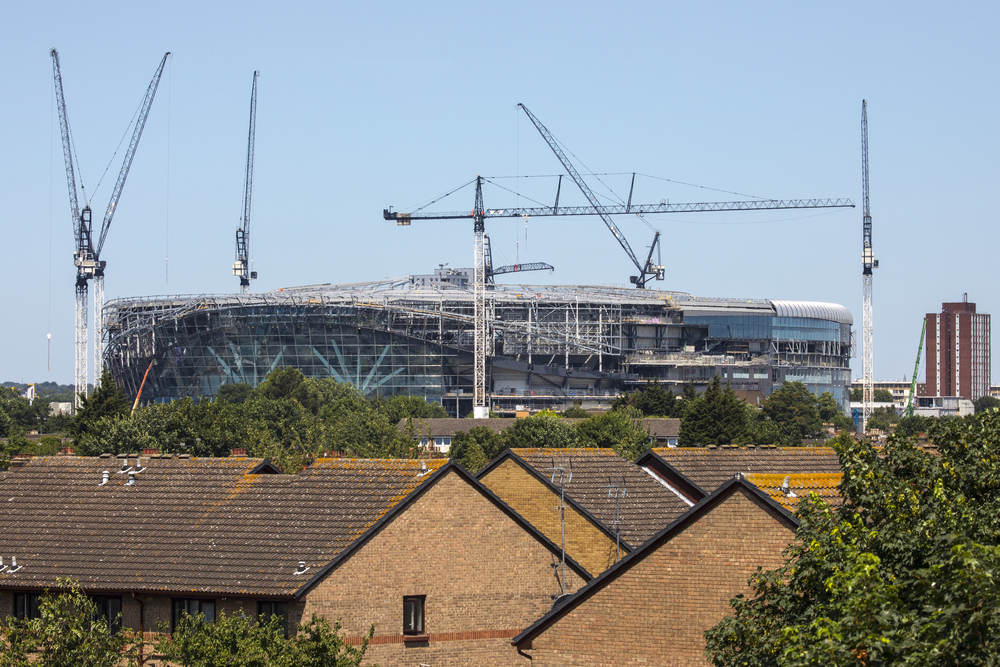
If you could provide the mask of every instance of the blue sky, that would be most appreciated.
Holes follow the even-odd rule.
[[[922,315],[968,293],[981,312],[1000,313],[994,258],[1000,245],[996,208],[998,6],[993,3],[669,3],[657,2],[351,3],[7,3],[0,35],[0,195],[5,203],[0,248],[6,286],[0,297],[5,323],[0,329],[0,381],[73,381],[73,244],[48,49],[59,49],[68,111],[88,195],[102,177],[164,51],[172,52],[104,250],[107,297],[233,292],[238,286],[230,271],[241,207],[250,85],[254,69],[260,70],[252,246],[257,290],[428,272],[439,263],[470,266],[473,234],[466,223],[428,222],[401,229],[381,219],[383,207],[406,210],[477,176],[556,175],[560,164],[515,104],[523,101],[578,158],[581,172],[644,174],[767,198],[845,197],[861,202],[860,110],[863,97],[869,104],[871,192],[875,252],[882,265],[875,275],[875,375],[880,380],[911,375]],[[647,220],[662,231],[667,280],[656,286],[699,295],[827,301],[847,305],[861,327],[861,207],[848,210],[659,216]],[[546,261],[557,269],[537,279],[559,284],[626,283],[632,265],[598,218],[537,218],[523,221],[490,222],[495,262]],[[639,177],[633,201],[736,199],[731,195]],[[555,179],[501,180],[526,202],[553,200]],[[635,217],[617,221],[639,255],[653,233]],[[95,217],[106,208],[124,147],[93,197]],[[427,210],[469,209],[473,192],[466,189]],[[519,197],[495,188],[486,190],[487,206],[511,206]],[[628,196],[628,175],[600,177],[621,197]],[[564,182],[563,203],[584,203]],[[1000,378],[1000,356],[994,351],[993,382]],[[51,370],[47,370],[46,334],[51,332]]]

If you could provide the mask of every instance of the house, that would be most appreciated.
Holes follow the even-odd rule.
[[[636,464],[658,478],[692,502],[699,502],[713,491],[738,473],[745,475],[761,473],[786,475],[800,473],[825,474],[838,474],[842,472],[836,451],[830,447],[787,447],[765,446],[752,447],[726,446],[708,446],[710,447],[656,448],[648,450],[636,459]]]
[[[451,441],[457,433],[467,432],[473,428],[484,426],[498,434],[516,422],[517,418],[486,418],[480,419],[428,418],[408,419],[404,418],[396,425],[399,430],[418,439],[423,447],[431,447],[437,452],[447,453],[451,445]],[[649,435],[651,445],[677,446],[680,428],[680,419],[666,418],[642,418],[642,427]],[[575,424],[585,420],[577,418],[569,418],[564,421]]]
[[[530,656],[532,667],[619,665],[648,665],[677,666],[706,665],[704,633],[730,612],[729,600],[737,594],[750,592],[746,582],[759,566],[771,570],[783,563],[782,552],[793,539],[798,523],[794,516],[748,481],[734,477],[601,575],[560,603],[512,640],[518,651]]]
[[[693,504],[632,463],[620,457],[611,449],[575,448],[571,449],[508,449],[477,474],[479,480],[556,544],[562,544],[563,528],[560,499],[565,495],[565,539],[567,552],[593,573],[602,572],[686,511]]]
[[[38,594],[64,576],[78,581],[110,618],[122,614],[122,626],[146,634],[175,624],[183,611],[203,613],[208,618],[242,612],[254,618],[283,614],[288,630],[314,613],[341,622],[348,641],[359,641],[373,622],[377,628],[366,658],[381,665],[446,664],[520,664],[523,660],[508,641],[547,611],[558,596],[577,590],[592,576],[570,556],[562,568],[562,550],[462,468],[442,460],[318,459],[297,475],[284,475],[265,460],[236,456],[224,458],[157,457],[130,458],[37,457],[0,477],[0,552],[5,568],[0,574],[0,616],[37,614]]]

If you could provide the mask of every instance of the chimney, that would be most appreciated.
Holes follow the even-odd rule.
[[[232,448],[230,456],[239,457],[245,457],[247,454],[245,448]]]
[[[60,455],[65,456],[73,456],[74,454],[74,448],[72,447],[64,447],[60,449]]]
[[[21,453],[13,456],[10,462],[10,469],[14,470],[13,469],[21,467],[28,463],[32,458],[31,454],[25,453]]]
[[[145,448],[141,451],[143,456],[159,456],[160,452],[159,448]]]

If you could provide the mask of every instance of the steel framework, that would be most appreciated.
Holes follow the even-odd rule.
[[[250,267],[249,247],[250,235],[250,220],[252,197],[252,188],[254,160],[256,104],[257,98],[257,83],[259,72],[254,71],[250,108],[250,114],[243,208],[240,227],[236,230],[236,258],[232,269],[233,275],[239,277],[241,294],[249,292],[251,279],[256,279],[256,272],[251,272]]]
[[[862,169],[863,191],[863,341],[863,403],[861,429],[862,433],[866,431],[874,400],[873,341],[873,269],[878,267],[878,262],[874,257],[872,243],[872,221],[869,200],[868,128],[866,100],[863,100],[862,113]]]

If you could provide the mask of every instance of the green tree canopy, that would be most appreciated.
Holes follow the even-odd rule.
[[[573,424],[557,417],[541,416],[533,416],[527,418],[515,420],[514,424],[507,428],[504,433],[507,446],[513,448],[566,448],[576,446],[576,433]]]
[[[801,444],[802,439],[819,437],[822,433],[822,421],[819,415],[818,399],[800,382],[786,382],[762,403],[762,414],[776,424],[785,443],[790,445]]]
[[[932,426],[930,435],[941,455],[922,452],[907,439],[893,435],[881,450],[843,434],[836,443],[845,474],[840,487],[844,505],[834,508],[813,496],[803,499],[798,508],[800,523],[795,542],[789,547],[785,564],[775,571],[759,572],[751,578],[753,597],[737,596],[731,603],[733,613],[706,634],[708,658],[718,666],[882,665],[907,667],[995,664],[1000,648],[1000,524],[996,510],[1000,503],[1000,413],[993,412],[971,418],[940,421]]]
[[[506,449],[506,441],[503,433],[497,433],[487,426],[476,426],[468,431],[456,433],[452,439],[448,456],[471,472],[475,473],[482,469],[494,458]]]
[[[578,424],[576,428],[577,444],[581,447],[597,447],[612,448],[623,458],[630,461],[636,458],[649,447],[650,434],[643,428],[641,420],[643,415],[636,407],[626,407],[622,409],[607,412],[601,415],[593,416]]]
[[[685,415],[681,423],[679,444],[684,447],[732,444],[745,441],[747,437],[747,413],[744,402],[738,398],[728,383],[724,388],[719,378],[715,375],[703,394],[693,399],[686,399]]]
[[[891,391],[886,389],[875,389],[873,394],[873,398],[875,402],[891,402],[894,400]]]
[[[1000,408],[1000,399],[990,396],[983,396],[974,401],[975,413],[980,414],[989,410]]]
[[[91,431],[96,424],[105,417],[113,418],[127,416],[131,409],[131,403],[126,395],[120,390],[111,374],[106,369],[101,376],[100,386],[88,397],[81,398],[82,405],[71,425],[70,433],[78,439],[85,434]]]

